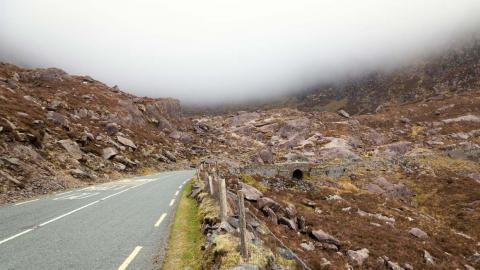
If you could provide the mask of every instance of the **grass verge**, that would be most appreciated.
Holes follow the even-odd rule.
[[[189,269],[195,270],[200,268],[202,258],[201,249],[201,245],[203,241],[203,236],[201,232],[197,204],[195,200],[186,196],[190,193],[192,182],[190,181],[181,192],[181,199],[178,204],[172,226],[168,247],[162,269],[166,270]]]

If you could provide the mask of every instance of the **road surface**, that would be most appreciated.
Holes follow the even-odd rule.
[[[179,192],[188,179],[193,175],[193,171],[175,171],[140,177],[131,178],[50,195],[39,199],[21,202],[0,207],[0,270],[26,270],[83,269],[87,270],[98,269],[106,270],[111,269],[150,269],[154,267],[153,259],[166,244],[169,224],[172,219],[172,211],[179,196]]]

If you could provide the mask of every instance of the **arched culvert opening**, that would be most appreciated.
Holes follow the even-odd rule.
[[[303,172],[299,169],[297,169],[293,171],[292,176],[293,179],[302,180],[303,178]]]

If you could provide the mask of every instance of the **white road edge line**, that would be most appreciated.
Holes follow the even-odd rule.
[[[174,204],[175,200],[176,199],[172,199],[169,204],[170,207]]]
[[[179,186],[179,188],[180,190],[183,186],[183,184]]]
[[[154,227],[159,227],[159,226],[163,220],[164,220],[167,215],[167,213],[163,213],[155,224]]]
[[[25,204],[29,203],[40,200],[38,199],[34,199],[32,200],[26,201],[14,204],[16,206]]]
[[[142,248],[142,246],[139,246],[135,247],[131,254],[130,254],[120,266],[118,269],[119,270],[123,270],[127,269],[128,266],[134,259],[138,254]]]
[[[179,193],[179,191],[177,190],[174,195],[175,196],[177,196]]]
[[[10,237],[0,241],[0,245],[13,239],[29,232],[33,230],[34,229],[28,229],[24,231]]]
[[[142,185],[137,185],[132,187],[131,187],[116,193],[110,195],[98,200],[92,202],[61,215],[49,220],[44,222],[33,228],[29,229],[7,238],[0,241],[0,245],[11,240],[29,232],[30,232],[37,228],[42,227],[48,224],[58,220],[74,213],[90,206],[107,199],[120,194],[128,190]]]
[[[60,193],[53,194],[54,196],[58,196],[71,193],[72,192],[74,191],[73,190],[69,191]]]

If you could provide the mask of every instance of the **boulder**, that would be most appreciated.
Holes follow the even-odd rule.
[[[434,259],[434,258],[428,251],[424,250],[424,259],[426,264],[429,265],[433,265],[435,264]]]
[[[78,169],[74,169],[70,170],[70,173],[73,177],[78,178],[86,178],[91,179],[92,177],[91,175],[86,172],[83,171],[83,170],[76,168]]]
[[[315,245],[311,242],[307,242],[307,243],[304,242],[300,244],[300,247],[306,251],[313,251],[315,249]]]
[[[413,228],[409,230],[409,233],[414,236],[420,239],[426,239],[428,238],[428,234],[422,230],[418,228]]]
[[[296,222],[292,219],[291,219],[284,217],[280,217],[280,219],[278,219],[278,223],[281,224],[286,225],[291,229],[295,231],[297,231],[298,230]]]
[[[343,110],[339,110],[337,113],[341,116],[346,118],[350,118],[349,112],[348,114],[345,110],[341,109]]]
[[[320,229],[310,232],[312,233],[310,234],[314,237],[313,238],[322,243],[325,243],[332,244],[338,247],[341,245],[340,241],[333,236],[327,233]]]
[[[257,206],[259,209],[263,209],[264,207],[268,207],[275,211],[278,211],[281,207],[277,202],[272,199],[268,197],[262,197],[257,200]]]
[[[257,189],[252,186],[242,182],[240,182],[241,187],[241,191],[243,191],[245,196],[245,199],[251,201],[256,201],[262,197],[263,197],[263,193],[261,192]]]
[[[273,155],[271,150],[269,149],[264,149],[260,151],[259,155],[264,164],[272,164],[273,162]]]
[[[365,248],[359,250],[353,251],[355,250],[349,250],[347,251],[347,255],[350,261],[356,265],[359,266],[363,265],[364,261],[368,259],[369,255],[369,250]]]
[[[82,158],[83,154],[83,153],[77,143],[69,139],[64,139],[66,140],[60,140],[59,143],[73,158],[78,160]]]
[[[111,159],[113,157],[118,154],[118,152],[115,148],[111,147],[107,147],[102,150],[102,155],[105,160]]]
[[[48,111],[47,114],[47,119],[57,125],[59,125],[63,127],[68,129],[70,124],[67,118],[63,115],[59,113],[52,111]]]
[[[165,150],[164,153],[165,157],[169,158],[167,159],[173,162],[176,162],[177,160],[176,156],[174,154],[167,150]]]
[[[111,135],[115,135],[120,129],[120,126],[116,123],[107,123],[105,127],[107,134]]]
[[[134,149],[138,148],[137,147],[132,140],[129,139],[121,136],[117,136],[117,140],[122,144],[126,146],[130,147]]]

